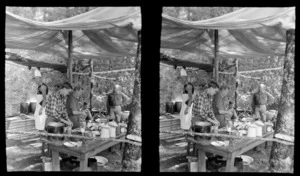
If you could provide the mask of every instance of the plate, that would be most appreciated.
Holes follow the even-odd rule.
[[[68,147],[76,147],[77,146],[77,142],[72,142],[68,141],[70,142],[65,142],[64,145]]]
[[[94,156],[93,159],[94,157],[97,161],[97,166],[104,166],[108,161],[108,159],[104,157],[100,156]]]
[[[224,145],[225,143],[222,141],[213,141],[212,140],[211,145],[218,147],[220,147]]]
[[[243,165],[249,165],[255,160],[251,157],[246,155],[242,155],[240,156],[243,160]]]
[[[180,143],[179,143],[174,144],[179,147],[184,147],[188,145],[187,142],[182,142]]]
[[[253,119],[249,117],[247,118],[242,118],[241,121],[245,122],[250,121],[254,120]]]

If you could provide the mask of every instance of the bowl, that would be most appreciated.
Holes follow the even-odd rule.
[[[104,166],[108,161],[108,159],[104,157],[100,156],[94,156],[94,157],[97,161],[97,166],[99,167],[100,166]]]
[[[255,160],[251,157],[246,155],[242,155],[240,156],[243,160],[243,165],[249,165]]]
[[[225,169],[226,171],[226,167],[221,167],[221,168],[217,170],[220,172],[226,172]],[[234,167],[233,170],[233,172],[238,172],[238,168],[236,167]]]

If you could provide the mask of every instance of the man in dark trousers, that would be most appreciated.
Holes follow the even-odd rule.
[[[130,98],[124,94],[121,90],[122,87],[119,85],[115,85],[112,93],[108,94],[107,100],[108,110],[110,117],[110,118],[115,119],[115,120],[118,124],[121,120],[124,121],[127,119],[127,114],[122,112],[121,110],[121,106],[124,98],[127,101],[125,102],[129,102]]]
[[[274,97],[264,89],[266,89],[266,87],[264,84],[260,84],[259,87],[258,91],[253,95],[252,104],[253,112],[257,118],[265,122],[266,120],[266,107],[267,105],[272,103],[274,99]]]

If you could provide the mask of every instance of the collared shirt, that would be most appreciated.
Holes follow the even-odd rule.
[[[215,115],[222,115],[219,112],[219,110],[226,110],[225,102],[225,98],[221,96],[223,95],[219,94],[221,93],[219,92],[218,91],[216,95],[215,93],[212,104],[213,111]]]
[[[200,116],[200,117],[205,119],[210,118],[214,118],[214,116],[212,108],[212,102],[210,96],[209,98],[206,92],[199,92],[196,96],[194,100],[194,104],[193,107],[192,112],[194,116]]]
[[[269,102],[267,101],[272,101],[273,99],[273,97],[268,93],[264,92],[264,93],[259,91],[259,92],[254,93],[253,98],[253,102],[254,106],[261,105],[265,105]]]
[[[79,98],[76,98],[73,93],[69,96],[68,96],[66,104],[66,109],[69,117],[72,116],[80,116],[78,115],[74,115],[73,112],[74,111],[80,111],[80,107],[79,102],[80,102]]]
[[[108,106],[118,106],[122,105],[123,98],[128,101],[128,98],[126,96],[125,97],[123,93],[117,93],[113,92],[108,95],[107,103],[108,101]]]
[[[57,91],[56,91],[48,97],[47,102],[47,103],[45,111],[47,116],[55,118],[55,119],[60,120],[60,118],[62,118],[66,120],[67,113],[64,101],[65,98],[61,96],[59,92]]]

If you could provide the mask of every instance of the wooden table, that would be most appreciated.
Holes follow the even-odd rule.
[[[250,150],[266,141],[259,140],[255,140],[243,139],[239,141],[237,141],[234,145],[230,144],[226,147],[222,146],[223,147],[218,147],[211,145],[204,145],[195,140],[191,137],[187,138],[188,142],[196,143],[195,144],[196,149],[198,149],[198,171],[201,172],[206,172],[206,164],[205,153],[208,152],[216,154],[222,156],[227,159],[226,160],[226,172],[233,172],[234,170],[234,163],[235,157],[240,155],[245,152]],[[275,132],[268,132],[263,135],[264,138],[273,138],[273,133]]]
[[[50,142],[48,140],[40,139],[43,141],[48,143],[49,145],[49,150],[52,151],[52,170],[55,171],[60,171],[59,153],[64,153],[73,156],[77,157],[80,161],[80,166],[79,171],[88,171],[87,163],[89,157],[93,156],[102,151],[119,143],[120,142],[114,141],[104,141],[100,138],[92,141],[91,140],[87,141],[86,145],[82,145],[82,147],[69,147],[65,146],[62,142],[58,143]],[[116,135],[116,139],[125,139],[125,133],[123,133],[117,136]]]

